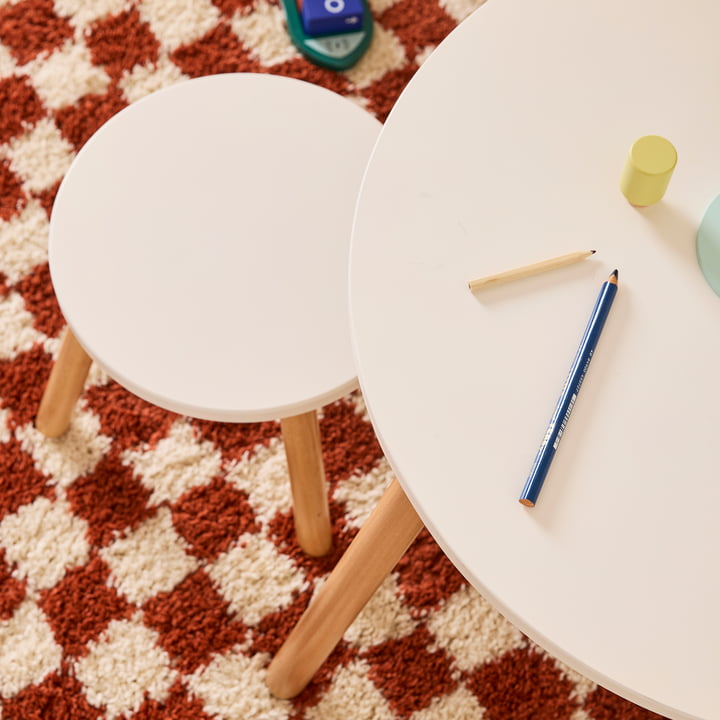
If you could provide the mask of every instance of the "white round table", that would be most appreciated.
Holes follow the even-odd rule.
[[[716,515],[720,493],[720,299],[705,281],[696,261],[695,235],[706,208],[720,192],[720,5],[709,0],[676,3],[669,0],[492,0],[456,29],[418,71],[389,116],[374,151],[361,189],[351,248],[351,317],[360,383],[381,444],[420,517],[458,568],[501,612],[548,651],[607,688],[643,706],[675,718],[720,718],[720,524]],[[618,267],[619,292],[536,507],[525,508],[518,501],[602,282]],[[643,210],[630,206],[617,184],[631,143],[647,133],[664,136],[676,146],[679,160],[664,200]],[[572,251],[592,249],[598,253],[580,263],[471,294],[468,280]]]
[[[52,281],[63,313],[78,344],[118,382],[142,398],[180,414],[216,421],[248,422],[301,417],[357,388],[347,312],[347,260],[353,212],[363,170],[381,124],[356,104],[321,87],[297,80],[264,74],[225,74],[190,80],[155,93],[127,107],[104,125],[78,153],[57,194],[50,227],[49,252]],[[306,454],[301,436],[298,451]]]
[[[332,402],[357,387],[347,314],[347,260],[353,208],[364,168],[381,124],[352,102],[316,85],[278,76],[255,74],[226,74],[187,81],[148,96],[117,114],[84,145],[60,188],[53,213],[49,245],[52,279],[63,313],[82,345],[115,379],[141,397],[179,413],[217,421],[248,422],[284,417]]]

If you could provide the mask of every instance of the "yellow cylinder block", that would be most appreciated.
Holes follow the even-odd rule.
[[[625,165],[620,178],[620,188],[623,194],[633,206],[644,207],[655,203],[662,199],[667,189],[672,174],[677,162],[677,153],[675,147],[665,138],[654,135],[646,135],[635,141],[630,149]]]

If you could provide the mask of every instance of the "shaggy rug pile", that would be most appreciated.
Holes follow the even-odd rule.
[[[423,59],[482,0],[376,0],[372,6],[376,24],[372,48],[356,67],[341,74],[317,68],[301,58],[290,43],[276,0],[0,0],[0,717],[4,720],[222,719],[325,720],[337,719],[470,720],[647,720],[658,717],[615,696],[555,661],[504,620],[463,580],[425,531],[372,599],[309,687],[291,702],[274,699],[263,684],[266,666],[391,479],[358,392],[325,408],[321,421],[336,546],[332,556],[312,560],[301,553],[294,538],[286,462],[278,424],[230,425],[182,418],[143,402],[93,368],[67,435],[48,441],[34,429],[33,419],[64,325],[53,295],[47,263],[48,224],[55,192],[74,155],[93,132],[121,108],[156,90],[192,77],[223,72],[269,72],[305,79],[352,98],[382,121]]]

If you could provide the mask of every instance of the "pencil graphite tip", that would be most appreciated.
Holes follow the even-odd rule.
[[[591,249],[590,254],[595,254],[597,251],[596,250],[592,250]]]
[[[617,284],[618,280],[618,269],[615,269],[611,274],[609,278],[609,281],[614,283]]]

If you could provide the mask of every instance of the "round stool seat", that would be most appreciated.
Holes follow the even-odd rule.
[[[190,80],[155,93],[127,107],[104,125],[79,152],[58,191],[50,227],[49,252],[52,281],[64,316],[80,344],[114,379],[142,398],[178,413],[215,421],[251,422],[291,416],[331,403],[356,387],[347,305],[347,267],[353,212],[364,169],[381,124],[353,102],[325,89],[299,80],[263,74],[225,74]]]

